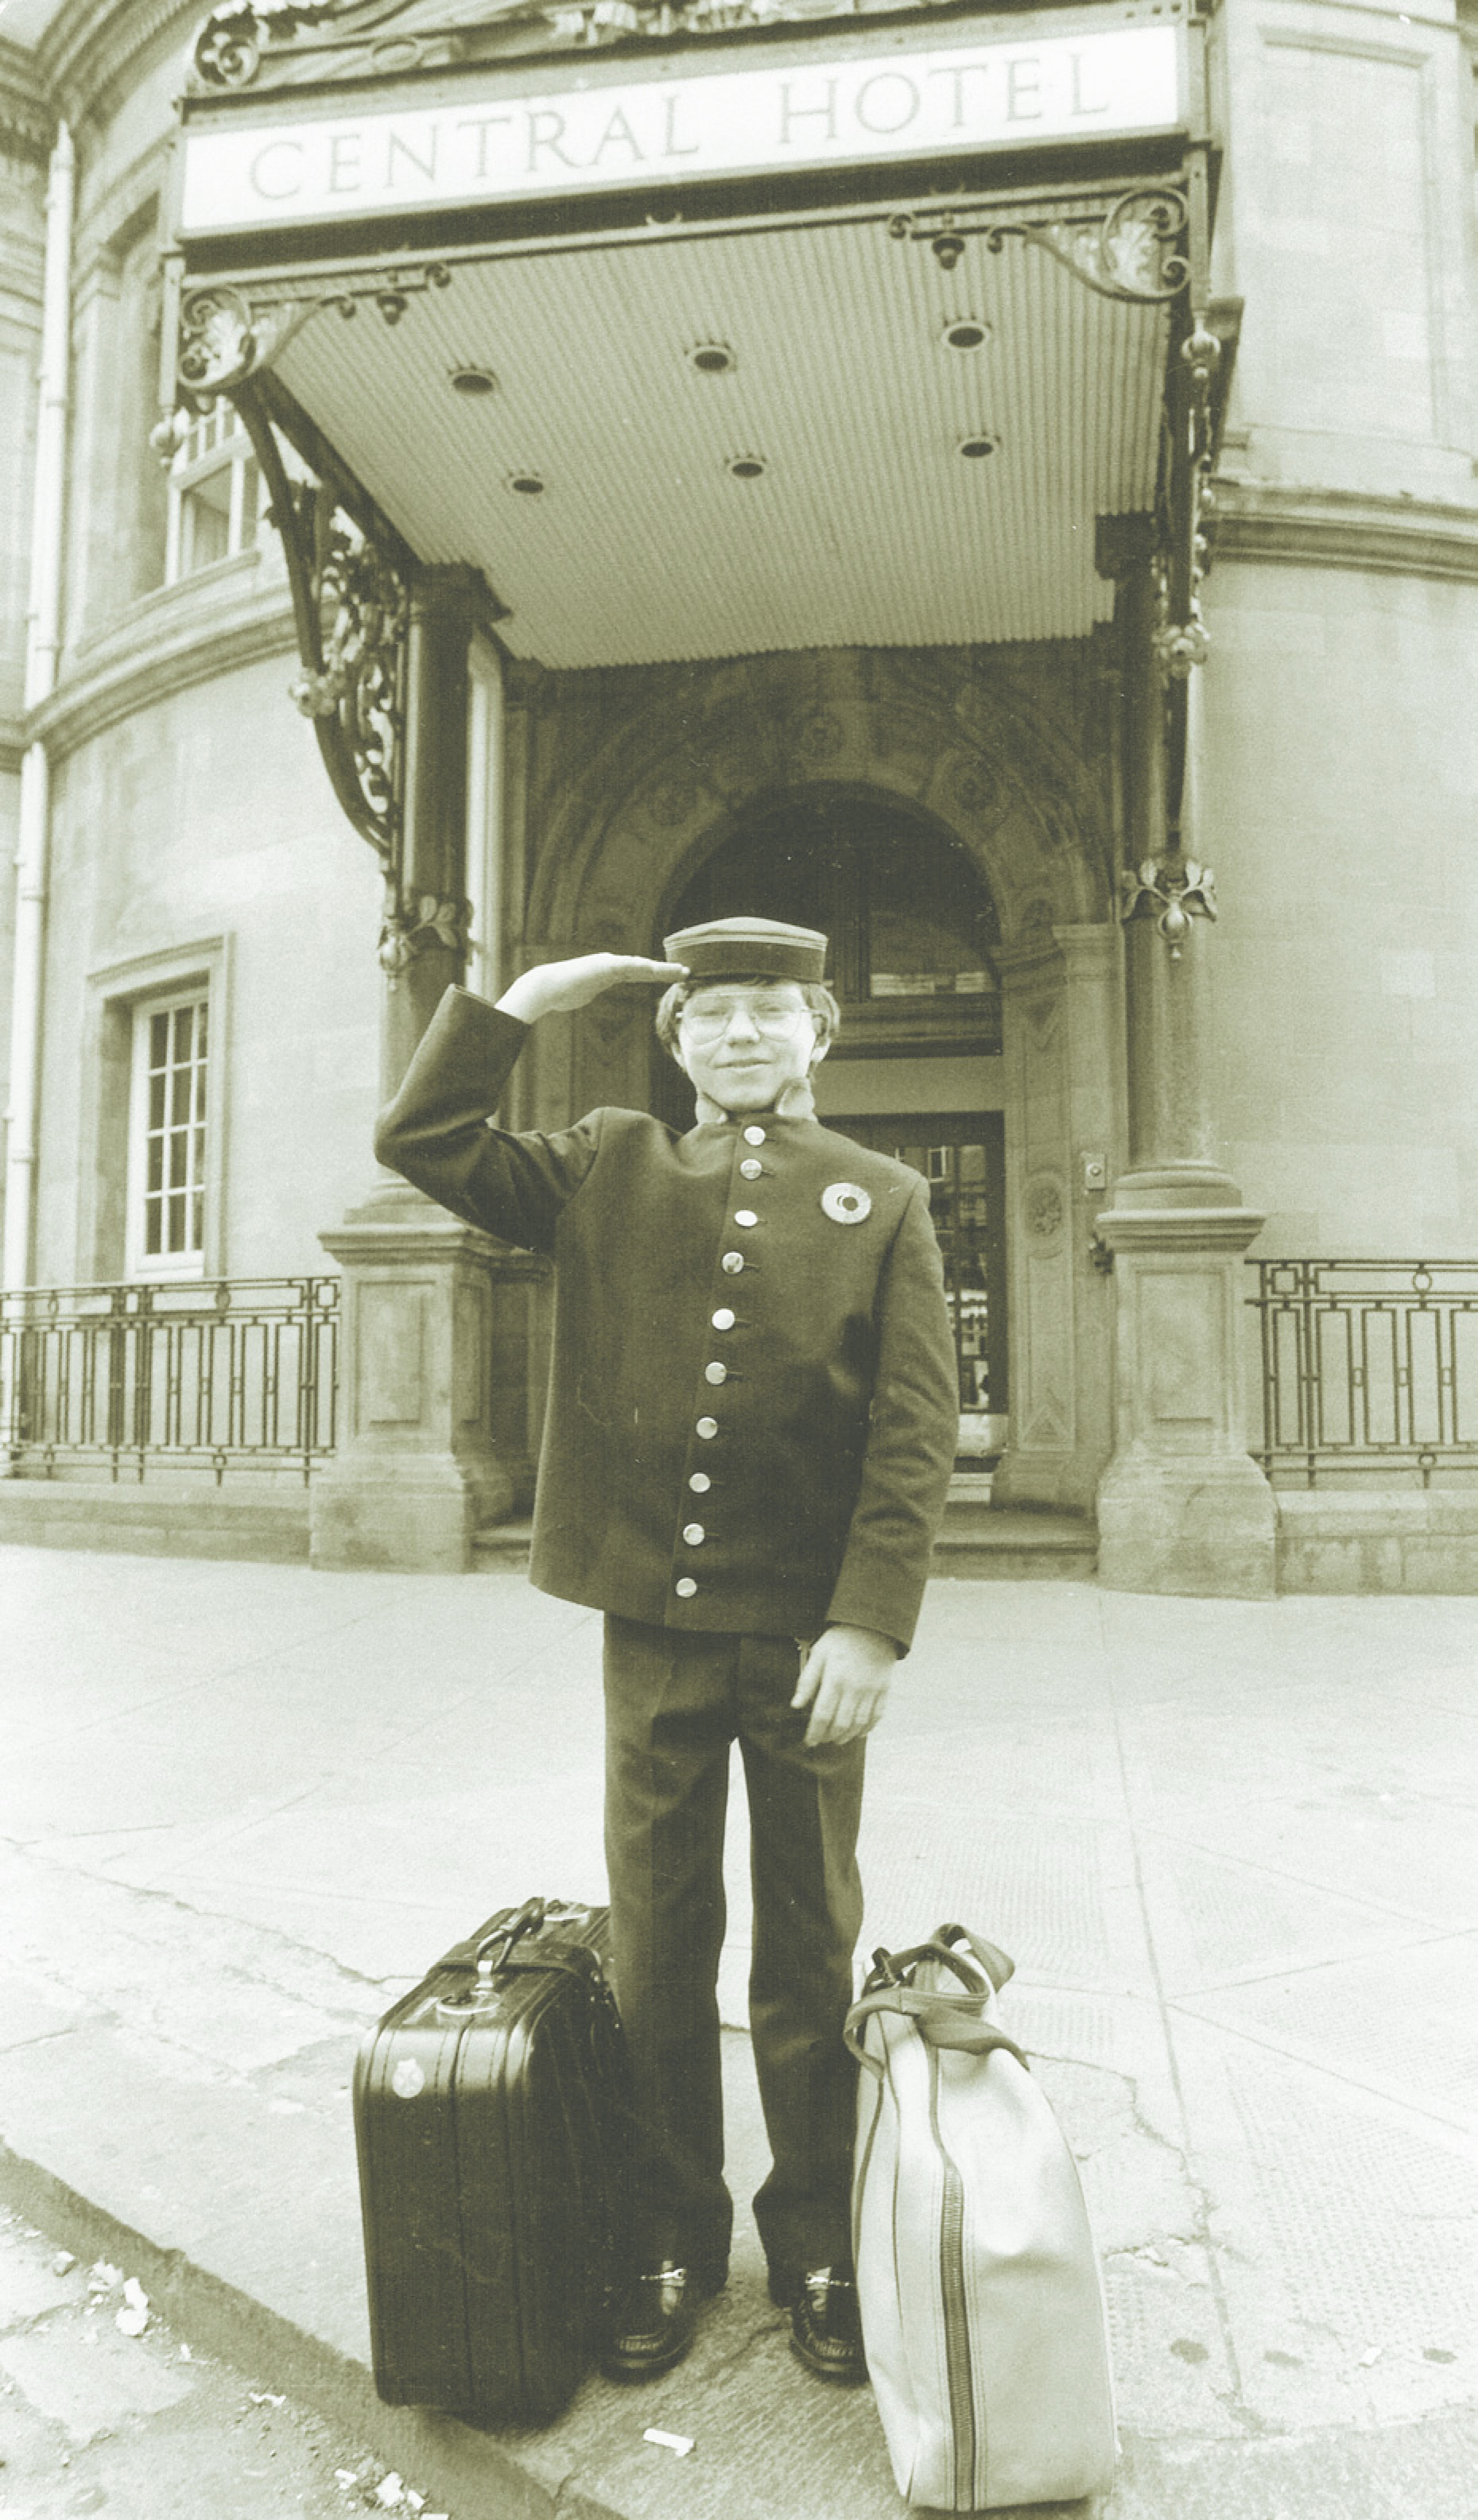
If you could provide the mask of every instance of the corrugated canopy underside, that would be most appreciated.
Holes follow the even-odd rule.
[[[417,295],[391,330],[366,305],[352,322],[328,309],[313,317],[281,359],[284,380],[425,562],[474,562],[510,613],[500,629],[512,652],[559,669],[832,646],[966,644],[1083,636],[1109,613],[1112,590],[1094,571],[1095,518],[1148,509],[1153,497],[1166,320],[1162,310],[1101,299],[1040,248],[1012,239],[998,255],[975,240],[951,275],[924,245],[891,239],[881,218],[515,254],[456,265],[450,287]],[[983,347],[951,349],[944,328],[966,316],[990,326]],[[703,342],[733,350],[730,373],[701,374],[688,355]],[[453,388],[454,371],[490,369],[497,389],[474,399]],[[970,458],[961,442],[985,435],[996,451]],[[759,458],[757,477],[736,477],[735,459]],[[529,475],[546,485],[537,495],[511,486]]]

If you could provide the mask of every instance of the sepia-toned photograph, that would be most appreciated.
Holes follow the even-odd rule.
[[[1123,2520],[1478,2520],[1478,0],[66,0],[0,3],[0,2520],[906,2520],[911,2511]]]

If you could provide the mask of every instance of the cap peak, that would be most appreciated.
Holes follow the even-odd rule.
[[[756,916],[739,916],[700,922],[670,934],[663,940],[666,959],[686,965],[693,982],[723,978],[767,977],[818,983],[824,978],[828,940],[822,931]]]

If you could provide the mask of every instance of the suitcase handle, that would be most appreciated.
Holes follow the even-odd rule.
[[[536,1897],[528,1900],[515,1916],[477,1945],[473,1957],[476,1977],[480,1984],[490,1981],[499,1969],[507,1964],[515,1945],[527,1933],[540,1931],[546,1919],[548,1904],[544,1899]],[[503,1947],[496,1960],[489,1956],[499,1944]]]

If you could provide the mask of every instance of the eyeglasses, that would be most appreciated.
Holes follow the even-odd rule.
[[[805,1006],[789,1006],[739,999],[697,1008],[686,1004],[680,1011],[680,1020],[696,1040],[713,1041],[722,1037],[740,1013],[749,1017],[758,1032],[767,1039],[781,1040],[788,1037],[811,1012]]]

